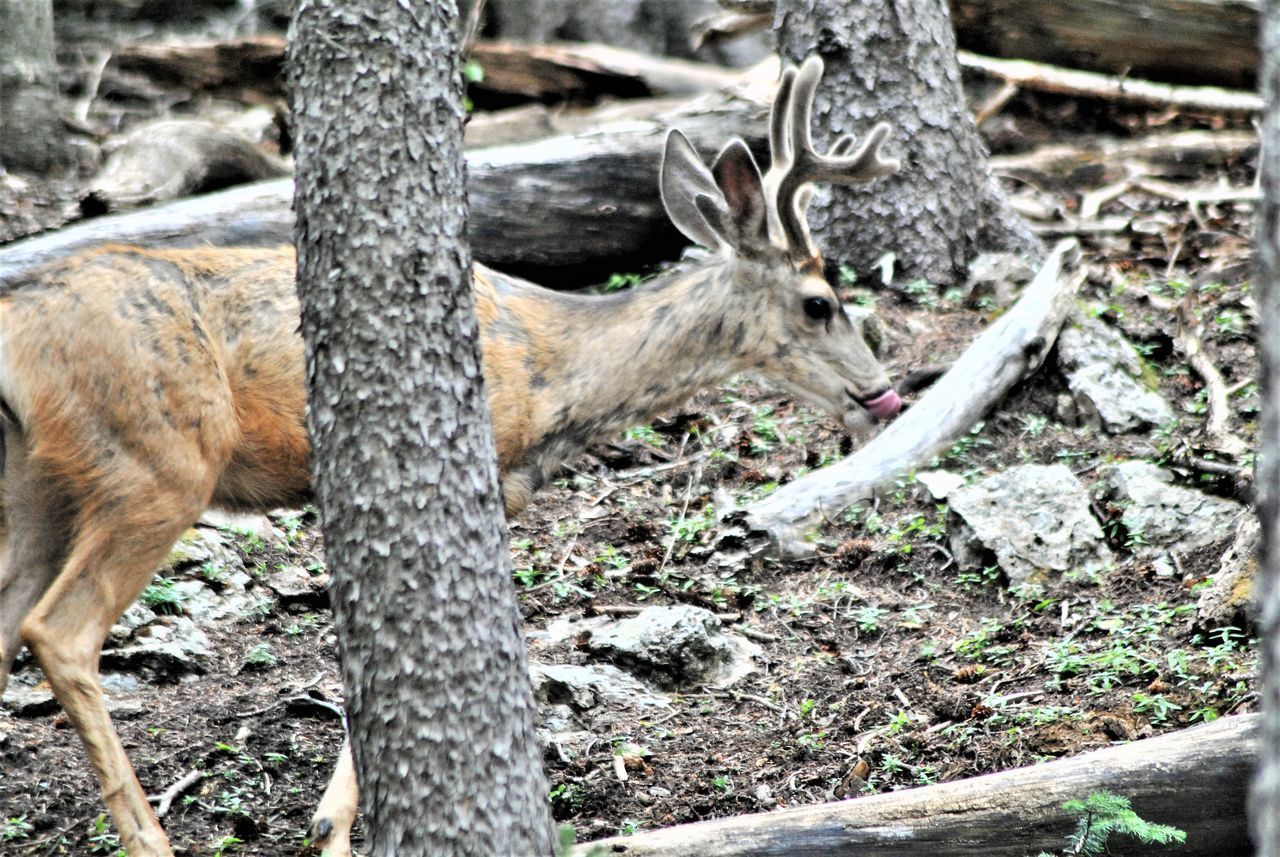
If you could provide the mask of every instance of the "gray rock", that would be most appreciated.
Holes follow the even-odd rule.
[[[939,469],[917,473],[915,477],[916,482],[923,486],[934,500],[944,500],[953,492],[959,489],[964,485],[965,477],[951,471]]]
[[[1234,543],[1224,554],[1210,585],[1201,592],[1197,605],[1194,623],[1197,628],[1208,631],[1224,627],[1255,628],[1258,622],[1258,612],[1254,591],[1260,546],[1261,529],[1256,516],[1247,515],[1240,519]]]
[[[1112,564],[1112,556],[1104,540],[1102,530],[1091,512],[1089,497],[1080,481],[1064,465],[1021,465],[949,494],[949,507],[953,517],[950,539],[953,554],[962,568],[980,568],[996,563],[1013,583],[1038,580],[1051,573],[1098,571]]]
[[[133,644],[119,648],[103,650],[102,665],[110,667],[136,670],[167,676],[204,672],[212,656],[210,640],[202,629],[189,617],[165,617],[135,633]]]
[[[0,699],[0,704],[16,717],[34,718],[52,715],[59,710],[59,705],[47,685],[31,687],[11,682]]]
[[[1028,262],[1019,255],[1010,253],[983,253],[970,262],[969,275],[964,287],[966,302],[972,305],[980,298],[989,297],[996,308],[1003,308],[1012,303],[1015,293],[1019,287],[1030,281],[1035,272]]]
[[[227,532],[255,537],[268,544],[285,541],[284,533],[278,529],[267,515],[252,513],[235,513],[217,509],[208,509],[201,517],[199,523],[227,534]]]
[[[1092,365],[1107,365],[1119,368],[1136,377],[1141,374],[1141,363],[1135,350],[1122,334],[1099,319],[1076,310],[1060,332],[1057,342],[1057,357],[1059,365],[1065,372],[1070,373]]]
[[[303,568],[296,566],[289,566],[272,573],[267,577],[266,584],[278,597],[282,604],[297,603],[315,607],[322,607],[328,604],[327,587],[328,574],[313,575]]]
[[[1173,420],[1173,412],[1161,396],[1145,387],[1136,379],[1113,366],[1102,364],[1092,364],[1069,374],[1067,382],[1077,408],[1077,421],[1084,425],[1100,427],[1113,434],[1152,428]]]
[[[1066,421],[1102,428],[1112,434],[1146,429],[1164,424],[1173,418],[1172,410],[1162,397],[1141,382],[1142,364],[1134,348],[1120,333],[1096,318],[1076,311],[1059,335],[1056,350],[1058,364],[1066,377],[1072,397],[1071,408],[1059,406],[1059,416]]]
[[[568,705],[577,710],[590,709],[603,702],[627,706],[668,706],[671,702],[666,696],[655,693],[636,678],[608,664],[590,665],[560,665],[531,663],[529,668],[535,699],[540,707]]]
[[[1246,509],[1242,504],[1173,484],[1173,474],[1147,461],[1133,460],[1102,467],[1097,490],[1098,496],[1123,508],[1122,522],[1129,536],[1131,548],[1136,555],[1148,558],[1163,556],[1172,551],[1183,552],[1229,538],[1236,533],[1237,522]]]
[[[647,608],[638,615],[611,624],[590,634],[589,647],[594,653],[606,656],[631,671],[650,676],[661,685],[672,687],[706,683],[728,685],[754,669],[753,658],[761,649],[739,636],[725,633],[718,618],[705,609],[684,605]]]

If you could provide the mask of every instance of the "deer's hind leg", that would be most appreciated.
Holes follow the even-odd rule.
[[[171,546],[207,507],[219,474],[230,456],[234,433],[199,432],[199,427],[236,425],[226,393],[219,404],[214,394],[200,418],[185,425],[141,412],[133,418],[146,429],[127,433],[118,424],[94,423],[93,417],[58,423],[49,420],[30,430],[35,441],[29,445],[27,490],[38,500],[50,499],[34,492],[35,479],[58,486],[70,516],[65,545],[52,580],[21,623],[21,636],[43,669],[55,695],[82,740],[123,844],[130,857],[168,857],[172,852],[107,713],[99,680],[99,652],[110,628],[148,584]],[[13,548],[29,541],[19,536],[17,518],[10,523],[10,562],[21,562]],[[48,521],[58,512],[52,508],[36,509],[33,503],[29,513]]]
[[[15,422],[3,420],[4,451],[0,473],[0,628],[0,692],[4,689],[15,658],[22,646],[20,627],[25,617],[47,589],[65,559],[71,524],[65,500],[47,479],[32,478],[27,460],[26,439]]]

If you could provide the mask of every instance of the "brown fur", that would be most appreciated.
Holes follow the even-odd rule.
[[[253,510],[300,504],[310,494],[303,355],[292,248],[155,250],[108,245],[69,259],[0,293],[0,419],[4,444],[0,506],[0,690],[21,645],[30,647],[84,744],[121,838],[131,857],[172,853],[106,713],[97,676],[101,645],[111,625],[142,591],[173,542],[210,505]],[[671,135],[660,182],[667,209],[678,226],[719,251],[708,264],[688,274],[619,294],[596,297],[562,295],[476,265],[473,291],[480,328],[484,373],[508,515],[516,514],[555,467],[591,439],[641,423],[733,373],[756,370],[856,428],[870,421],[861,401],[890,416],[898,402],[855,321],[841,311],[805,231],[799,246],[781,244],[778,209],[793,202],[767,196],[783,182],[761,178],[744,144],[731,144],[710,173],[682,136]],[[344,857],[355,808],[354,771],[346,752],[314,822],[332,857]],[[851,159],[845,179],[869,178],[862,154]],[[807,63],[800,90],[811,100],[815,69]],[[808,102],[783,99],[782,109],[808,111]],[[810,311],[814,302],[828,310],[819,318]]]

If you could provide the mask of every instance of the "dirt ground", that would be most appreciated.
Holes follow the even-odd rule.
[[[537,661],[590,663],[581,639],[548,642],[539,632],[558,619],[628,614],[657,603],[707,607],[763,649],[757,671],[729,689],[686,688],[661,712],[595,709],[595,743],[578,753],[545,752],[554,815],[582,840],[699,820],[907,788],[1030,764],[1255,709],[1255,642],[1239,627],[1192,629],[1193,604],[1229,541],[1182,556],[1172,577],[1135,558],[1115,509],[1101,508],[1118,564],[1107,573],[1053,578],[1040,587],[1012,587],[996,573],[957,568],[946,546],[947,514],[907,475],[873,504],[827,521],[813,560],[724,568],[713,550],[716,498],[751,499],[851,451],[851,441],[831,423],[748,379],[739,379],[572,462],[510,529],[516,588]],[[116,724],[147,792],[159,794],[194,770],[204,777],[177,796],[163,821],[177,849],[192,856],[296,854],[341,740],[336,650],[329,614],[317,600],[279,598],[263,581],[275,567],[313,567],[321,558],[312,510],[276,518],[285,539],[237,538],[254,600],[238,615],[208,628],[214,651],[202,673],[114,667],[108,656]],[[1081,304],[1138,345],[1155,383],[1179,415],[1176,427],[1117,437],[1060,423],[1054,403],[1066,385],[1049,360],[939,462],[972,479],[1021,463],[1065,463],[1089,486],[1099,466],[1114,459],[1145,458],[1171,466],[1182,484],[1246,500],[1251,459],[1226,457],[1205,442],[1203,385],[1174,344],[1175,320],[1159,300],[1184,300],[1205,323],[1203,344],[1233,391],[1231,429],[1253,446],[1258,402],[1248,264],[1253,208],[1248,202],[1199,205],[1130,190],[1104,205],[1102,213],[1141,215],[1160,229],[1129,228],[1081,236],[1092,271]],[[0,854],[115,854],[118,848],[80,744],[56,705],[0,713]],[[1023,94],[989,128],[993,150],[1012,153],[1045,142],[1248,124],[1223,117],[1125,110],[1101,103]],[[894,376],[957,356],[995,313],[939,291],[908,287],[871,293],[887,329],[886,358]],[[0,237],[8,240],[58,222],[74,209],[78,182],[6,177],[0,183]],[[1043,179],[1036,191],[1070,213],[1105,179],[1094,169]],[[1219,166],[1194,166],[1183,181],[1250,183],[1257,151]],[[15,681],[38,682],[40,673],[23,655]],[[627,781],[616,774],[614,755],[623,755]]]

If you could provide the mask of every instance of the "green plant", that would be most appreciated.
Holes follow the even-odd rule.
[[[937,289],[932,283],[924,279],[918,279],[905,284],[904,289],[905,294],[918,305],[927,309],[937,305]]]
[[[271,651],[269,645],[265,643],[259,643],[251,648],[245,656],[245,663],[249,665],[260,667],[268,667],[273,666],[277,663],[278,659]]]
[[[237,851],[239,846],[243,844],[243,840],[234,835],[228,834],[217,841],[213,846],[213,857],[224,857]]]
[[[1175,827],[1148,822],[1133,811],[1127,798],[1109,792],[1101,791],[1092,793],[1085,799],[1068,801],[1062,805],[1063,810],[1077,817],[1076,829],[1068,838],[1066,846],[1061,853],[1083,857],[1096,857],[1105,853],[1111,835],[1129,836],[1148,846],[1186,842],[1186,833]],[[1037,857],[1052,857],[1046,852],[1042,852]]]
[[[646,278],[644,275],[636,273],[612,273],[600,290],[607,293],[633,288],[643,282]]]
[[[26,813],[21,815],[7,818],[0,829],[0,841],[13,841],[27,838],[33,830],[33,825],[27,821]]]
[[[550,789],[548,797],[550,802],[554,808],[561,809],[571,814],[577,813],[581,808],[584,798],[581,786],[569,783],[560,783]]]
[[[164,577],[157,577],[152,584],[145,588],[140,597],[143,604],[158,614],[177,615],[183,613],[182,602],[186,596],[182,591],[176,589],[172,580]]]
[[[624,436],[629,439],[640,441],[650,446],[657,447],[661,447],[665,445],[666,439],[658,432],[648,425],[644,425],[634,427],[625,431]]]
[[[715,520],[714,506],[708,503],[698,515],[669,519],[668,525],[676,541],[691,542],[696,541],[698,534],[711,527]]]
[[[713,788],[721,792],[727,793],[731,788],[731,783],[729,777],[726,775],[717,775],[712,782]]]
[[[88,839],[91,854],[108,854],[114,857],[126,857],[126,852],[121,846],[118,835],[112,832],[106,818],[105,814],[99,814],[91,824]]]
[[[854,615],[854,620],[860,632],[865,633],[872,633],[878,630],[881,621],[888,611],[875,606],[867,605],[858,609]]]

